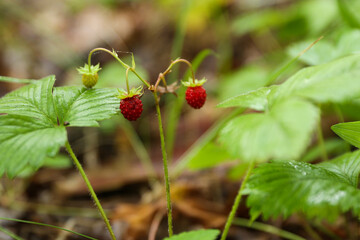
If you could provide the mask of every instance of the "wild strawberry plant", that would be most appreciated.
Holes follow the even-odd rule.
[[[140,117],[143,110],[143,106],[140,98],[143,93],[142,86],[130,89],[128,79],[129,71],[133,72],[153,94],[157,112],[163,157],[168,216],[168,223],[169,237],[173,235],[172,224],[172,209],[170,195],[170,187],[164,136],[159,102],[161,97],[157,94],[174,93],[175,88],[167,85],[165,77],[171,70],[174,65],[183,62],[191,68],[192,78],[187,82],[182,83],[190,88],[191,93],[187,93],[187,100],[190,106],[199,109],[205,104],[206,92],[202,85],[206,80],[196,81],[191,63],[183,59],[177,59],[171,62],[170,66],[162,73],[160,73],[156,83],[152,85],[138,74],[135,69],[135,62],[133,57],[131,67],[122,61],[115,52],[100,48],[96,48],[89,53],[88,63],[77,70],[82,76],[83,87],[54,87],[55,76],[49,76],[36,81],[29,80],[30,84],[8,94],[0,99],[0,130],[2,134],[0,138],[0,153],[2,157],[0,164],[0,175],[6,174],[9,178],[14,178],[26,168],[31,167],[34,171],[43,166],[46,158],[55,156],[61,147],[65,146],[85,181],[105,223],[112,239],[116,239],[108,219],[81,165],[71,147],[67,137],[66,127],[99,127],[98,121],[106,119],[121,112],[128,121],[135,121]],[[91,55],[96,51],[103,51],[112,55],[126,70],[126,89],[93,88],[98,81],[98,73],[101,69],[99,65],[91,65]],[[170,239],[214,239],[219,232],[215,230],[202,230],[183,234]]]
[[[222,240],[226,239],[231,224],[238,222],[234,218],[243,194],[249,195],[247,202],[252,220],[262,214],[264,218],[282,216],[286,218],[295,213],[300,213],[309,218],[335,220],[339,214],[350,211],[357,217],[360,213],[358,179],[360,171],[360,156],[358,151],[346,153],[332,160],[316,164],[311,164],[299,161],[309,145],[316,129],[320,147],[324,150],[320,126],[322,105],[327,104],[337,105],[360,97],[360,55],[355,54],[345,57],[339,56],[333,61],[320,65],[302,69],[282,84],[261,87],[228,99],[217,105],[221,107],[239,107],[219,125],[220,130],[218,139],[221,145],[206,142],[197,157],[203,159],[211,155],[211,161],[204,165],[212,166],[227,159],[241,159],[248,167],[244,180],[240,188],[222,235]],[[185,99],[192,108],[201,108],[206,100],[206,92],[203,86],[205,80],[196,80],[190,63],[183,59],[177,59],[160,75],[153,86],[136,72],[134,57],[131,66],[124,63],[115,52],[99,47],[90,52],[88,62],[84,67],[78,69],[85,87],[54,87],[55,77],[51,76],[35,81],[28,81],[29,84],[4,96],[0,101],[0,154],[2,158],[0,165],[0,175],[6,174],[11,178],[16,177],[23,169],[30,167],[35,170],[43,165],[47,157],[55,156],[64,145],[84,179],[113,239],[116,239],[111,226],[92,187],[67,138],[66,127],[96,127],[100,121],[121,113],[128,121],[134,121],[141,117],[143,106],[140,98],[149,89],[153,94],[158,118],[159,130],[163,157],[169,233],[169,239],[199,239],[210,240],[215,239],[219,232],[215,230],[203,230],[173,235],[172,211],[167,156],[159,103],[161,94],[175,92],[176,87],[167,85],[166,76],[176,63],[185,63],[190,67],[191,76],[188,82],[183,81]],[[126,89],[94,88],[98,80],[99,65],[91,65],[91,55],[96,51],[103,51],[112,55],[126,70]],[[355,146],[360,147],[360,124],[356,122],[335,124],[332,129],[341,137]],[[127,75],[131,71],[146,85],[130,89]],[[270,85],[276,77],[272,75],[261,85]],[[246,108],[254,109],[258,112],[239,115]],[[196,167],[196,161],[190,161],[190,166]],[[182,160],[187,165],[192,152],[189,157]],[[207,139],[211,139],[217,133],[212,133]],[[327,153],[323,151],[325,160]]]

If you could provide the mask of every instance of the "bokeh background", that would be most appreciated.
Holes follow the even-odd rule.
[[[356,0],[346,0],[347,8],[335,0],[158,0],[154,1],[136,0],[131,1],[111,0],[67,0],[59,1],[37,0],[0,0],[0,75],[28,79],[39,79],[48,75],[56,75],[56,86],[67,85],[81,85],[81,77],[75,69],[85,64],[90,50],[97,47],[114,49],[125,62],[131,63],[130,52],[134,54],[138,72],[153,84],[160,72],[164,71],[171,61],[179,57],[192,60],[206,49],[209,53],[199,66],[196,73],[197,78],[207,77],[208,81],[205,85],[209,98],[201,110],[195,111],[184,104],[178,114],[178,121],[172,126],[168,126],[173,109],[177,106],[177,98],[172,95],[162,97],[162,107],[169,145],[168,149],[171,162],[176,163],[204,132],[227,115],[228,111],[215,108],[219,102],[230,97],[264,86],[269,77],[305,49],[307,45],[322,36],[332,47],[319,49],[336,56],[336,51],[344,53],[359,51],[355,43],[360,41],[360,17],[356,14],[360,9],[360,2]],[[155,171],[161,173],[161,152],[154,106],[152,96],[144,94],[144,112],[141,119],[134,123],[127,123],[120,115],[102,123],[100,128],[71,129],[69,136],[76,152],[84,163],[95,188],[113,218],[116,232],[126,239],[146,239],[154,214],[164,203],[153,199],[162,199],[161,189],[149,191],[148,172],[141,163],[150,159],[154,165]],[[0,215],[19,218],[65,226],[101,239],[106,239],[103,225],[95,210],[91,210],[92,205],[82,181],[64,152],[57,161],[48,163],[48,167],[36,172],[24,172],[23,177],[15,180],[1,179]],[[203,170],[208,167],[217,165],[217,161],[208,163],[206,154],[200,162],[193,161],[192,168],[201,170],[186,172],[174,186],[175,192],[182,196],[184,192],[196,197],[177,202],[180,210],[175,214],[178,232],[200,226],[211,227],[221,227],[230,208],[245,168],[231,168],[231,164],[222,164],[217,169]],[[102,65],[98,87],[125,87],[125,71],[109,54],[98,52],[93,55],[92,62]],[[8,227],[26,239],[79,239],[73,236],[66,236],[53,230],[19,224],[7,223]],[[280,82],[304,66],[325,62],[330,59],[320,59],[310,51],[285,71],[276,81]],[[228,239],[279,239],[262,233],[240,229]],[[195,194],[200,190],[209,199],[221,199],[222,204],[207,206],[207,210],[195,214],[193,209],[204,201]],[[170,83],[182,79],[187,69],[182,65],[175,68],[168,78]],[[15,83],[0,82],[0,96],[21,86]],[[163,218],[160,224],[157,239],[166,236],[166,222]],[[301,232],[296,219],[286,224],[285,228]],[[336,41],[345,34],[349,34],[349,40],[343,39],[342,49],[336,49]],[[132,74],[129,79],[134,87],[142,83]],[[247,209],[242,205],[241,214],[247,216]],[[348,117],[359,117],[353,111],[349,111]],[[6,235],[0,235],[1,240],[11,239]]]

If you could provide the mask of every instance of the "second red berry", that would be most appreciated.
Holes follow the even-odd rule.
[[[192,107],[196,109],[197,109],[201,108],[204,104],[206,100],[206,95],[207,97],[206,90],[201,86],[196,86],[194,87],[188,87],[186,91],[186,99],[188,104]]]
[[[138,119],[140,117],[143,110],[143,106],[142,102],[139,98],[139,95],[135,95],[135,96],[125,98],[120,101],[120,110],[124,117],[130,121],[134,121]]]

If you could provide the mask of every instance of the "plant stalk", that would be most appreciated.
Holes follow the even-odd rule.
[[[24,240],[24,239],[18,236],[9,230],[0,226],[0,232],[2,232],[7,235],[11,237],[12,239],[17,240]]]
[[[172,217],[172,207],[171,202],[170,187],[170,183],[168,169],[167,152],[166,154],[165,140],[163,130],[162,120],[159,103],[159,100],[156,92],[153,92],[153,93],[155,100],[156,109],[157,113],[159,128],[159,132],[160,136],[163,159],[164,174],[166,193],[167,206],[168,224],[168,229],[169,236],[170,238],[173,234]]]
[[[322,160],[324,161],[328,161],[328,159],[327,152],[323,135],[322,131],[321,116],[320,119],[318,121],[317,132],[318,142],[321,152],[322,156]]]
[[[242,182],[236,197],[230,213],[224,228],[224,230],[221,237],[221,240],[226,240],[227,235],[231,225],[234,219],[236,212],[241,201],[242,193],[243,188],[244,188],[252,170],[254,168],[255,162],[256,161],[252,161],[249,166],[245,176]]]
[[[82,166],[77,158],[74,153],[68,141],[66,141],[65,146],[68,152],[72,158],[75,164],[84,180],[90,192],[90,194],[94,201],[106,226],[108,230],[112,240],[116,240],[116,238],[113,231],[109,221],[105,213],[99,200],[98,199],[96,194]]]
[[[257,222],[253,222],[250,220],[242,218],[235,218],[233,222],[234,224],[239,226],[246,227],[258,230],[272,234],[279,236],[286,239],[293,240],[304,240],[306,239],[290,232],[281,229],[268,224]]]
[[[148,82],[144,79],[131,67],[125,63],[119,58],[115,52],[112,52],[107,49],[103,48],[96,48],[92,50],[91,50],[88,56],[88,64],[90,69],[91,61],[91,57],[94,52],[99,51],[103,51],[108,53],[114,57],[125,69],[128,69],[134,73],[149,89],[150,85],[149,82]]]

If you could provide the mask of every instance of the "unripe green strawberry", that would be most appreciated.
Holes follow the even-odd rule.
[[[140,117],[143,110],[143,106],[142,102],[140,98],[142,94],[142,86],[139,86],[141,87],[131,89],[128,93],[126,91],[122,89],[118,89],[119,93],[117,97],[121,99],[120,104],[120,108],[121,112],[126,119],[130,121],[135,121]]]
[[[187,82],[182,82],[184,86],[188,87],[187,88],[186,93],[186,97],[185,97],[188,104],[192,107],[196,109],[200,109],[204,104],[207,96],[206,91],[202,86],[206,81],[206,79],[198,80],[189,79],[189,81]]]
[[[98,80],[98,74],[96,73],[94,74],[83,74],[82,77],[82,81],[85,87],[90,88],[91,88],[96,85],[96,84]]]
[[[98,71],[102,70],[101,69],[98,63],[96,66],[91,65],[90,67],[86,63],[84,67],[77,68],[78,71],[81,75],[82,73],[82,81],[84,86],[88,88],[91,88],[96,85],[96,84],[98,80]]]

